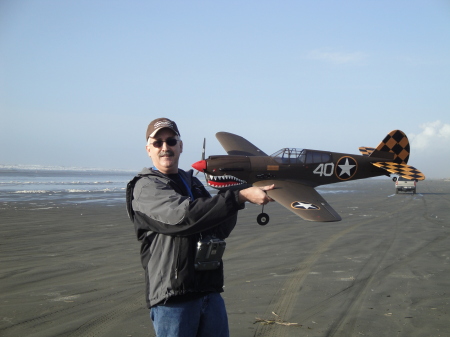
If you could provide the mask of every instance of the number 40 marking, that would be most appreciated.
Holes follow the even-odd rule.
[[[330,176],[333,174],[334,170],[334,163],[328,163],[324,164],[322,163],[312,172],[315,174],[317,174],[321,176]]]

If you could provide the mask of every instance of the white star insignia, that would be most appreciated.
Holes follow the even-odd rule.
[[[318,207],[310,203],[299,202],[295,202],[297,203],[294,203],[293,207],[295,208],[308,209],[317,209]]]
[[[343,176],[341,175],[346,174],[349,176],[351,176],[351,172],[350,172],[352,168],[356,166],[357,165],[351,165],[349,164],[349,160],[350,159],[346,158],[346,161],[344,165],[337,165],[341,168],[341,172],[339,176]]]

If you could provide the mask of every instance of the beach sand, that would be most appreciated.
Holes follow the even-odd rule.
[[[450,181],[427,180],[418,184],[418,194],[395,194],[393,182],[388,179],[372,179],[348,183],[341,189],[336,185],[334,192],[322,194],[343,218],[341,222],[327,223],[306,222],[274,202],[263,209],[270,215],[270,223],[263,227],[256,224],[256,217],[262,208],[251,204],[240,213],[237,227],[228,239],[225,255],[225,291],[223,295],[227,305],[231,336],[377,336],[450,336]],[[136,240],[133,227],[126,214],[125,205],[116,202],[110,205],[89,203],[48,205],[44,202],[1,203],[0,308],[0,336],[9,336],[155,336],[144,297],[144,278],[139,259],[139,244]]]

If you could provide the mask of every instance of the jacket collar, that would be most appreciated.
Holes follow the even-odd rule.
[[[168,177],[157,170],[158,169],[152,168],[143,168],[139,174],[140,176],[144,176],[153,175],[160,177]],[[183,177],[190,186],[193,176],[193,171],[192,169],[188,171],[187,172],[181,169],[178,169],[178,173]]]

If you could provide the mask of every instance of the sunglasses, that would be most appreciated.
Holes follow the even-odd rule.
[[[176,145],[179,140],[172,138],[168,138],[168,139],[164,141],[165,140],[158,140],[151,143],[154,146],[152,147],[158,148],[162,147],[163,143],[165,142],[168,146],[172,147]]]

